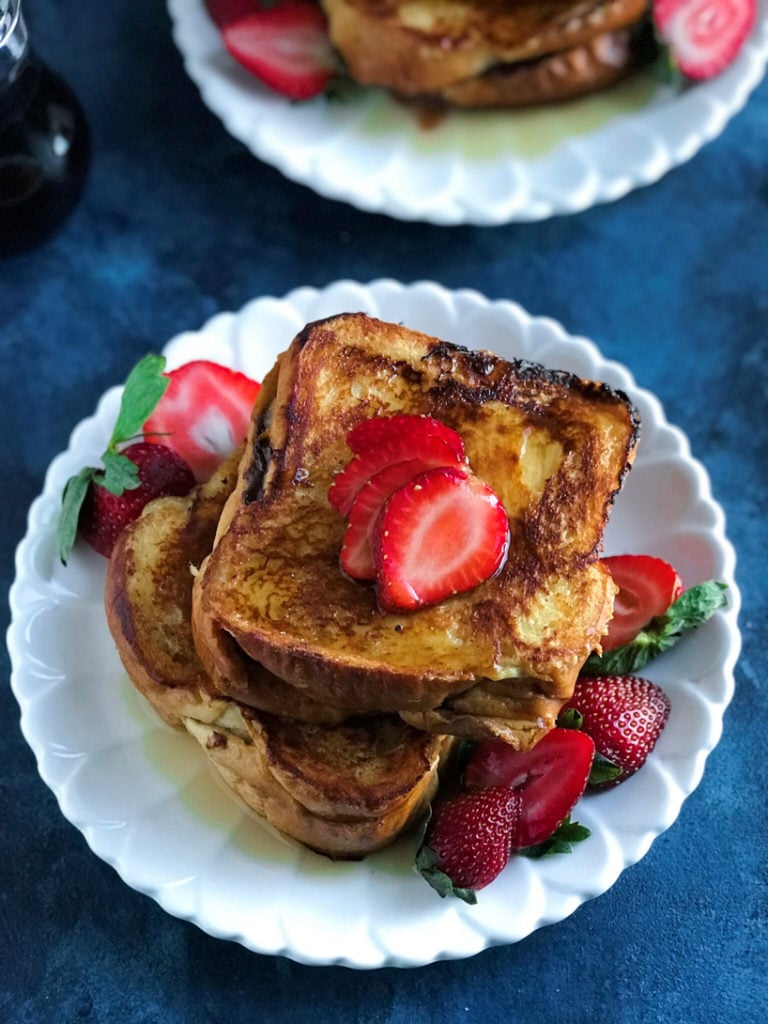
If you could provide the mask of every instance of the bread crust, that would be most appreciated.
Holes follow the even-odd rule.
[[[526,745],[536,733],[529,723],[510,728],[531,693],[561,702],[570,697],[578,670],[607,629],[615,587],[597,558],[610,505],[632,460],[639,423],[627,397],[605,386],[524,362],[507,362],[489,352],[471,352],[432,337],[359,314],[345,314],[305,327],[281,360],[278,377],[256,408],[235,491],[224,510],[214,551],[195,582],[195,635],[199,652],[218,688],[237,680],[238,699],[259,706],[259,694],[248,695],[248,676],[262,668],[317,704],[345,710],[402,712],[407,715],[440,710],[441,730],[462,732],[471,713],[482,735],[518,734]],[[334,475],[351,456],[344,441],[349,428],[361,419],[390,412],[430,413],[462,433],[473,469],[500,495],[510,518],[510,555],[500,574],[472,591],[411,614],[382,614],[372,588],[345,578],[338,563],[345,523],[328,504],[327,492]],[[494,728],[482,706],[502,682],[506,702]],[[466,697],[461,713],[450,706],[460,694]]]

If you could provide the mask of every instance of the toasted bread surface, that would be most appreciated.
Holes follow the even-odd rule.
[[[362,84],[383,86],[406,96],[438,92],[446,87],[476,77],[496,66],[521,62],[578,47],[597,37],[634,24],[647,12],[648,0],[502,0],[320,0],[328,18],[330,38],[344,60],[352,79]]]
[[[235,483],[240,453],[235,453],[206,484],[198,486],[186,497],[161,498],[147,506],[140,518],[123,532],[109,561],[105,598],[108,622],[124,667],[135,686],[169,725],[185,728],[200,743],[208,759],[232,792],[282,833],[328,856],[357,858],[393,840],[425,808],[436,787],[438,762],[450,743],[442,737],[418,731],[392,716],[373,716],[337,727],[314,726],[276,715],[260,714],[216,693],[196,653],[191,628],[193,572],[210,550],[223,506]],[[261,670],[266,705],[291,715],[302,696]],[[335,722],[349,715],[319,710],[321,720]]]
[[[234,722],[232,714],[216,723],[186,722],[189,728],[227,784],[250,808],[266,818],[277,829],[317,851],[336,858],[358,858],[393,840],[422,812],[436,791],[438,762],[451,742],[445,738],[417,731],[395,716],[377,716],[354,720],[334,729],[238,708],[239,720]]]
[[[206,483],[193,489],[188,496],[160,498],[148,504],[140,517],[120,534],[108,564],[105,591],[105,607],[108,626],[128,676],[169,724],[179,725],[182,718],[209,702],[211,687],[192,640],[191,625],[193,574],[210,551],[224,503],[234,487],[242,449],[237,450]],[[211,713],[215,718],[220,709],[213,703]]]
[[[236,487],[220,520],[216,546],[196,580],[195,618],[205,622],[208,635],[224,635],[226,642],[205,652],[221,682],[242,671],[242,658],[250,659],[321,705],[366,711],[427,712],[442,708],[444,727],[475,711],[480,723],[490,700],[505,711],[499,727],[510,742],[530,743],[548,723],[541,720],[539,697],[561,702],[569,697],[580,665],[599,643],[611,614],[614,586],[597,558],[609,509],[633,456],[638,427],[636,414],[625,396],[603,385],[522,361],[508,362],[487,351],[471,352],[444,341],[360,314],[346,314],[307,326],[283,356],[273,389],[257,404]],[[345,522],[327,502],[329,484],[351,455],[344,440],[349,429],[364,418],[400,412],[434,415],[462,434],[472,469],[498,493],[510,518],[510,554],[500,574],[470,592],[413,613],[382,614],[372,587],[348,580],[338,568]],[[466,699],[460,711],[449,706],[460,694]]]
[[[521,107],[537,104],[559,102],[607,88],[621,81],[641,63],[642,48],[636,45],[633,33],[628,30],[618,30],[597,37],[567,50],[530,61],[497,66],[479,75],[451,84],[439,92],[439,99],[452,106],[463,108],[484,107]]]

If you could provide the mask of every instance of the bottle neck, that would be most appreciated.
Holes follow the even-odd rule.
[[[27,30],[19,0],[0,0],[0,88],[12,85],[24,69],[29,56],[29,44]]]

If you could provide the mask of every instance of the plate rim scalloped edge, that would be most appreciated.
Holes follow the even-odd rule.
[[[620,371],[633,394],[652,404],[654,423],[674,437],[679,456],[693,469],[699,484],[699,497],[716,513],[712,534],[729,567],[723,575],[731,588],[729,606],[723,613],[729,643],[724,650],[721,668],[725,687],[722,701],[708,704],[709,743],[695,749],[696,763],[690,787],[680,791],[678,802],[661,826],[646,831],[635,843],[631,855],[623,849],[621,866],[608,884],[574,894],[566,892],[556,913],[542,916],[513,939],[474,927],[462,904],[467,933],[461,932],[463,946],[443,947],[427,960],[416,955],[382,950],[380,960],[356,961],[354,951],[338,952],[329,957],[312,954],[286,941],[281,949],[261,945],[250,936],[217,927],[197,913],[184,914],[166,902],[162,887],[141,884],[127,878],[127,866],[97,850],[88,823],[76,819],[63,804],[61,789],[43,766],[44,742],[30,731],[28,716],[32,704],[20,683],[24,659],[22,591],[28,583],[23,574],[26,556],[38,539],[51,533],[51,526],[41,522],[43,507],[60,494],[62,472],[77,450],[77,438],[95,422],[106,407],[113,405],[120,388],[110,387],[100,399],[96,411],[73,428],[67,449],[55,457],[47,469],[43,490],[30,507],[25,535],[17,546],[15,559],[16,575],[10,590],[11,619],[6,638],[11,660],[11,688],[20,707],[22,734],[35,755],[39,775],[55,795],[63,815],[82,833],[94,853],[111,866],[130,887],[149,896],[174,917],[191,921],[212,936],[235,941],[255,952],[286,956],[301,963],[334,965],[365,969],[393,966],[406,967],[421,966],[437,960],[469,957],[491,946],[518,941],[544,925],[562,921],[586,901],[607,891],[626,868],[642,859],[655,838],[674,823],[686,798],[699,785],[707,758],[720,739],[724,714],[734,692],[734,670],[741,646],[738,619],[740,595],[735,578],[736,553],[725,532],[725,515],[713,497],[706,468],[692,455],[685,434],[667,421],[664,411],[654,395],[637,386],[630,371],[620,363],[604,358],[593,341],[568,333],[560,323],[548,317],[532,316],[516,303],[504,299],[490,300],[474,289],[449,290],[429,280],[404,284],[385,277],[365,284],[349,280],[336,281],[323,288],[297,288],[278,299],[263,295],[246,303],[238,313],[218,313],[208,319],[197,331],[178,333],[166,343],[166,348],[185,335],[203,336],[213,322],[228,317],[234,325],[245,311],[264,301],[285,304],[294,311],[333,295],[335,289],[355,288],[375,299],[377,295],[404,296],[416,302],[420,294],[455,304],[465,301],[484,314],[496,310],[526,324],[544,324],[565,345],[585,346],[589,356],[611,372]]]
[[[587,187],[550,196],[527,183],[528,191],[522,202],[512,197],[493,206],[484,201],[479,208],[476,192],[452,192],[450,205],[435,207],[420,205],[418,195],[409,200],[402,192],[402,178],[398,179],[398,187],[370,193],[361,183],[354,188],[324,170],[316,160],[310,173],[290,161],[286,151],[268,144],[263,129],[265,109],[260,96],[253,99],[261,117],[243,117],[243,111],[226,109],[215,94],[219,82],[194,52],[195,40],[186,14],[193,4],[199,14],[204,0],[166,0],[174,41],[181,54],[187,74],[196,85],[205,104],[233,137],[243,143],[255,156],[277,168],[288,179],[310,188],[325,198],[345,202],[365,212],[385,214],[406,221],[419,221],[445,226],[464,224],[492,226],[515,222],[531,222],[574,213],[620,199],[633,190],[653,184],[670,171],[692,159],[705,144],[714,140],[744,105],[762,78],[768,61],[768,8],[758,8],[756,25],[741,54],[722,76],[695,85],[672,99],[671,104],[687,104],[690,114],[698,116],[697,106],[707,105],[705,119],[680,136],[678,127],[670,131],[665,124],[655,123],[649,108],[616,117],[595,134],[620,124],[641,127],[650,146],[644,163],[604,177],[601,173]],[[572,157],[582,160],[592,132],[566,143]],[[512,156],[507,162],[519,170],[527,167],[530,161]]]

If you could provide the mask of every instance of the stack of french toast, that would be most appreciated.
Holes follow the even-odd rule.
[[[564,100],[614,85],[652,56],[654,44],[647,17],[650,5],[648,0],[319,0],[328,20],[330,38],[352,79],[361,84],[382,86],[402,96],[458,107],[513,107]]]
[[[425,812],[456,738],[499,738],[521,750],[532,746],[553,727],[559,710],[572,694],[579,670],[608,628],[616,587],[598,558],[610,508],[634,456],[640,424],[627,396],[602,384],[523,361],[505,361],[488,350],[474,351],[360,313],[346,313],[305,326],[264,379],[244,445],[188,496],[157,499],[123,532],[109,562],[106,592],[107,618],[128,676],[166,722],[189,731],[232,792],[280,832],[331,858],[359,858],[391,841]],[[362,420],[403,414],[433,417],[462,435],[471,468],[499,495],[509,521],[509,548],[499,572],[473,588],[412,610],[382,610],[373,586],[348,577],[339,566],[346,523],[328,499],[329,488],[351,456],[346,437]]]

